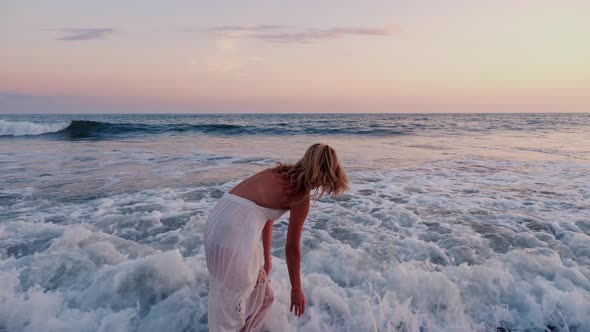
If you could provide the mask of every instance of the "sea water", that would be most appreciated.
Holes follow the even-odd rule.
[[[279,162],[295,162],[310,144],[323,141],[336,148],[351,180],[351,191],[338,198],[327,197],[313,203],[302,234],[302,284],[308,303],[304,317],[298,318],[289,312],[290,288],[284,251],[288,214],[274,223],[272,283],[276,298],[264,326],[271,331],[590,331],[590,114],[348,114],[279,114],[267,115],[0,115],[0,331],[207,331],[207,275],[202,238],[207,214],[220,196],[245,177]]]

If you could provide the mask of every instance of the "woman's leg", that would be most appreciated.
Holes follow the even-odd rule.
[[[248,315],[244,327],[240,330],[246,332],[255,331],[259,331],[266,316],[274,301],[274,293],[270,285],[269,279],[262,268],[260,270],[258,279],[255,287],[251,295],[248,300],[248,304],[247,311]]]
[[[245,320],[245,309],[243,295],[238,292],[225,288],[223,285],[216,284],[214,280],[210,279],[209,287],[208,306],[208,323],[209,331],[216,332],[234,332],[239,330],[244,326]]]
[[[206,249],[206,257],[209,274],[208,316],[209,331],[216,332],[233,332],[238,331],[244,326],[246,317],[246,306],[247,298],[245,290],[241,292],[235,290],[223,280],[230,279],[228,276],[229,271],[227,266],[231,264],[234,255],[232,250],[218,246],[208,246]],[[233,280],[238,280],[234,277]]]

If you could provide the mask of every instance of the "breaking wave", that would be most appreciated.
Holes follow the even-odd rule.
[[[70,121],[58,122],[47,122],[43,123],[23,121],[15,122],[0,120],[0,136],[27,136],[40,135],[50,133],[55,133],[65,129],[72,124]]]

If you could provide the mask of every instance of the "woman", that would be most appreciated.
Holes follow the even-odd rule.
[[[290,216],[285,247],[287,264],[291,286],[291,303],[290,310],[298,316],[303,315],[306,301],[301,287],[300,274],[300,239],[304,222],[309,211],[310,199],[318,199],[325,194],[338,195],[348,189],[348,178],[340,165],[335,150],[325,144],[314,144],[307,149],[303,158],[293,165],[281,164],[256,174],[238,184],[222,197],[209,214],[204,240],[209,278],[208,319],[210,331],[256,331],[260,329],[264,317],[273,302],[274,297],[268,278],[271,268],[272,226],[274,221],[290,210]]]

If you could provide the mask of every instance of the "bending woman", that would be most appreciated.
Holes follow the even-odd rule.
[[[209,214],[204,239],[207,264],[209,272],[208,321],[210,331],[258,331],[261,327],[263,319],[272,304],[274,297],[268,278],[271,268],[272,226],[274,221],[289,210],[290,216],[285,247],[286,258],[291,286],[291,301],[290,310],[298,316],[304,315],[306,301],[301,287],[300,274],[300,239],[304,222],[309,212],[310,199],[318,199],[325,194],[338,195],[348,189],[348,178],[340,165],[335,150],[324,144],[314,144],[308,148],[301,160],[291,165],[278,163],[274,168],[267,169],[246,179],[224,194]]]

